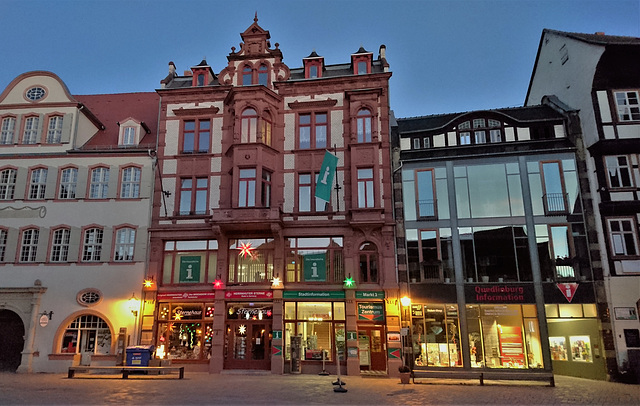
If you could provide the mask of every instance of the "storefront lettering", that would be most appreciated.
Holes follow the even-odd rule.
[[[202,312],[201,310],[187,310],[177,309],[176,308],[175,313],[184,317],[199,316],[203,313]]]
[[[520,286],[511,286],[503,285],[501,286],[484,287],[482,286],[475,286],[476,300],[478,302],[506,302],[504,301],[513,302],[524,302],[525,299],[524,294],[524,287]]]

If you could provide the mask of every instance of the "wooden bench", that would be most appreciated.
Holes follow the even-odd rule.
[[[111,373],[122,373],[122,379],[127,379],[131,373],[144,372],[158,372],[158,374],[162,374],[165,372],[170,372],[177,371],[179,375],[178,379],[184,379],[184,366],[156,366],[152,367],[148,366],[71,366],[68,371],[68,378],[73,378],[76,372],[85,372],[90,373],[95,371],[99,371]]]
[[[549,386],[554,387],[555,383],[553,372],[541,371],[524,371],[522,372],[510,370],[498,370],[494,371],[480,370],[452,370],[420,369],[414,369],[412,372],[413,383],[416,383],[415,378],[426,378],[455,379],[475,379],[479,380],[480,386],[484,385],[485,379],[492,380],[511,380],[534,381],[549,381]]]

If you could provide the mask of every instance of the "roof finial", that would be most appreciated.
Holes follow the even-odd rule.
[[[257,24],[258,19],[257,14],[257,10],[255,13],[254,22],[256,22]]]

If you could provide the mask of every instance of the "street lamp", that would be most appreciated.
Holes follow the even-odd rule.
[[[405,337],[403,346],[406,351],[402,351],[405,353],[405,357],[404,364],[413,367],[413,341],[411,317],[410,307],[411,305],[411,298],[406,295],[399,299],[402,307],[402,324],[405,326],[407,335]]]
[[[128,301],[128,305],[130,310],[134,317],[134,327],[132,335],[132,340],[134,344],[136,343],[135,334],[136,336],[137,324],[137,319],[138,313],[140,306],[140,300],[135,297],[135,292],[133,292],[131,297]]]

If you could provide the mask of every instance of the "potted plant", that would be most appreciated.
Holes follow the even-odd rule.
[[[411,373],[411,369],[407,366],[405,365],[399,366],[400,378],[402,384],[406,384],[410,383]]]

